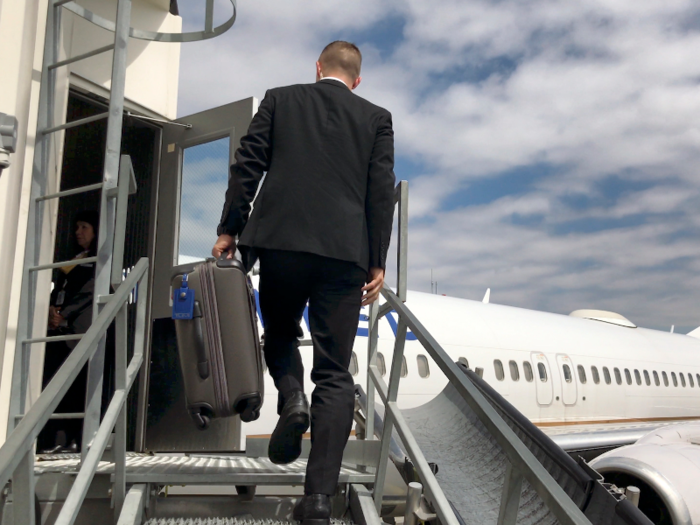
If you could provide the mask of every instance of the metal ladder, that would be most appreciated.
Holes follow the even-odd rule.
[[[216,37],[228,30],[236,19],[236,1],[231,0],[234,15],[217,27],[213,26],[214,0],[206,0],[205,27],[203,31],[184,33],[156,33],[130,28],[132,0],[117,0],[116,22],[112,22],[92,13],[71,0],[50,0],[48,9],[33,172],[21,293],[17,345],[13,368],[8,428],[8,436],[25,411],[30,351],[33,344],[61,341],[79,340],[81,335],[34,337],[37,288],[37,272],[74,265],[74,261],[41,264],[42,230],[48,201],[86,192],[102,190],[97,256],[81,259],[81,264],[96,263],[93,321],[101,311],[100,298],[110,294],[110,285],[116,288],[121,283],[126,214],[127,196],[121,194],[118,186],[120,165],[129,179],[129,194],[136,192],[135,181],[129,157],[120,155],[129,37],[164,42],[189,42]],[[50,165],[52,158],[52,140],[55,133],[107,118],[107,135],[102,182],[65,191],[48,194]],[[57,71],[61,68],[109,51],[113,53],[109,108],[107,112],[70,122],[55,123]],[[59,60],[63,8],[115,34],[113,43],[74,57]],[[85,413],[53,415],[52,418],[84,418],[83,437],[83,458],[99,426],[105,339],[103,336],[97,352],[89,364]]]
[[[47,337],[35,337],[35,322],[38,272],[73,265],[74,261],[42,263],[42,235],[47,203],[51,200],[87,192],[101,190],[100,221],[97,256],[82,259],[80,264],[95,263],[95,278],[93,310],[93,322],[101,310],[100,298],[110,294],[110,284],[118,286],[122,279],[123,247],[128,195],[136,190],[130,159],[126,155],[122,161],[120,154],[126,73],[127,47],[131,5],[130,0],[119,0],[114,43],[78,56],[59,61],[59,50],[61,35],[62,6],[69,3],[63,0],[52,0],[48,9],[37,127],[37,139],[34,159],[24,265],[22,279],[17,347],[14,363],[8,427],[8,435],[25,413],[31,348],[33,344],[60,341],[80,340],[81,334]],[[107,135],[102,182],[61,192],[48,193],[54,139],[55,133],[107,118]],[[113,50],[110,99],[108,112],[66,123],[56,123],[57,89],[58,68]],[[74,414],[53,414],[52,418],[84,418],[82,456],[84,457],[99,425],[105,341],[105,335],[100,340],[98,350],[89,362],[85,413]],[[123,164],[122,184],[118,184],[121,160]],[[113,255],[113,246],[118,247],[118,253]]]

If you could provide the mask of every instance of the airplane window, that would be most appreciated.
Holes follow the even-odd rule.
[[[511,378],[514,381],[519,381],[519,371],[517,363],[515,361],[511,360],[510,362],[509,360],[509,366]]]
[[[429,377],[430,373],[429,369],[429,365],[427,357],[423,355],[418,355],[417,358],[418,369],[420,377],[425,378]]]
[[[584,367],[582,365],[578,365],[577,368],[579,376],[579,379],[582,384],[585,384],[587,381],[587,379]]]
[[[595,384],[599,384],[600,382],[600,376],[598,370],[596,366],[591,366],[591,371],[593,379]]]
[[[618,385],[620,385],[622,384],[622,380],[621,375],[619,368],[615,367],[614,370],[615,378]]]
[[[381,352],[377,352],[377,366],[382,377],[386,375],[386,364],[385,359],[382,353]]]
[[[532,382],[533,380],[533,373],[531,365],[528,361],[524,361],[523,364],[524,375],[527,382]]]
[[[679,375],[682,387],[686,387],[685,377],[683,373],[679,373]]]
[[[405,356],[403,356],[402,359],[401,371],[400,374],[401,378],[403,378],[407,376],[408,372],[407,368],[407,364]]]
[[[668,377],[665,371],[662,371],[662,376],[664,384],[667,388],[669,386],[669,382]]]
[[[700,374],[696,374],[696,378],[698,386],[699,388],[700,386]]]
[[[547,373],[546,368],[543,363],[538,363],[538,366],[537,364],[540,379],[543,383],[547,381]]]
[[[565,381],[569,383],[572,382],[572,374],[570,368],[567,364],[564,364],[562,368],[563,368],[563,370]]]
[[[480,367],[476,367],[474,371],[475,373],[479,378],[483,378],[483,375],[484,369]]]
[[[605,377],[605,383],[609,385],[611,384],[611,377],[609,371],[610,370],[606,367],[603,367],[604,379]]]
[[[637,385],[641,385],[642,383],[641,376],[639,372],[639,370],[635,369],[634,372],[635,378]]]
[[[677,378],[675,372],[671,372],[671,377],[675,388],[676,386],[677,388],[678,384]]]
[[[469,363],[467,359],[463,357],[460,357],[458,360],[458,364],[461,364],[469,368]]]
[[[357,376],[359,372],[358,359],[356,354],[353,350],[351,357],[349,368],[350,373],[354,376]]]
[[[691,388],[695,386],[694,385],[693,378],[691,373],[688,373],[688,378],[689,384]]]
[[[643,372],[646,385],[649,386],[650,386],[651,383],[649,374],[647,370],[644,370]]]
[[[654,382],[656,386],[660,386],[660,382],[659,377],[657,371],[653,371]]]
[[[503,381],[505,376],[504,371],[504,369],[501,361],[499,360],[494,360],[494,364],[495,372],[497,380],[502,381]]]
[[[632,378],[629,369],[624,368],[626,369],[624,369],[626,381],[628,385],[631,385],[632,383]]]

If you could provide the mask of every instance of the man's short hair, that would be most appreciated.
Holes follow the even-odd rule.
[[[354,80],[360,76],[362,56],[360,51],[356,45],[352,43],[344,41],[334,41],[326,46],[319,57],[319,61],[329,74],[340,71],[348,75]]]

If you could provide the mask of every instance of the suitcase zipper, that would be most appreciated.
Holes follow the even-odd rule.
[[[225,366],[223,353],[220,322],[214,282],[214,274],[210,262],[205,262],[202,266],[202,275],[201,284],[203,301],[207,304],[209,312],[205,323],[211,356],[214,366],[211,367],[215,398],[220,410],[220,417],[225,417],[231,415],[231,411],[225,374]]]

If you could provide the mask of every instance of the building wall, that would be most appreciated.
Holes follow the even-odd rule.
[[[0,262],[0,445],[5,441],[12,371],[14,360],[25,244],[32,241],[27,234],[27,223],[31,186],[46,19],[48,0],[0,0],[0,49],[13,51],[3,53],[0,87],[0,112],[15,115],[19,122],[17,152],[11,156],[11,166],[0,175]],[[130,39],[126,91],[128,109],[148,115],[175,119],[179,68],[179,45]],[[112,56],[109,52],[72,65],[70,70],[61,67],[57,90],[56,124],[63,122],[69,85],[106,97],[110,83]],[[111,34],[63,10],[63,41],[60,58],[71,57],[114,41]],[[133,0],[131,26],[151,31],[181,32],[181,19],[169,14],[167,0]],[[42,226],[42,262],[51,262],[57,205],[49,204]],[[45,329],[51,274],[43,271],[38,287],[41,292],[37,302],[37,315],[34,321],[37,336]],[[32,351],[29,396],[30,404],[40,393],[43,347],[36,344]],[[59,186],[63,138],[60,132],[54,135],[52,155],[56,160],[49,175],[49,187],[54,189]],[[114,19],[117,0],[78,0],[79,4],[108,19]]]

